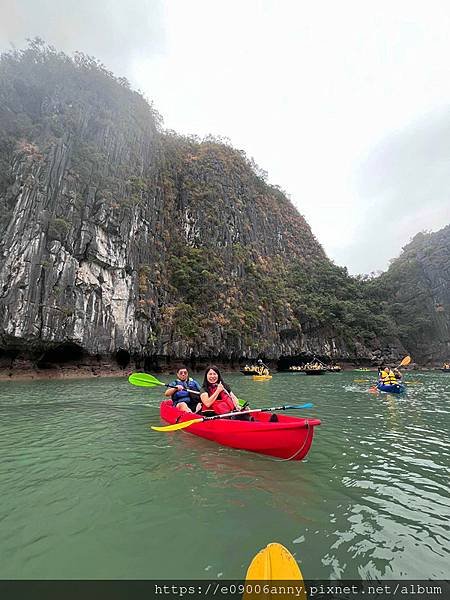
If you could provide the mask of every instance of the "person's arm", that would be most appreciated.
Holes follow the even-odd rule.
[[[181,385],[176,385],[178,386],[172,387],[172,386],[167,388],[167,389],[164,393],[165,397],[172,397],[177,391],[181,391],[185,388]]]
[[[200,396],[200,398],[204,406],[208,407],[207,408],[211,407],[213,403],[214,403],[221,391],[225,390],[223,386],[220,382],[214,393],[210,396],[209,396],[207,392],[203,392]]]

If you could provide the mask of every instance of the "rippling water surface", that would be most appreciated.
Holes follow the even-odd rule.
[[[280,541],[295,554],[306,578],[449,578],[449,473],[450,375],[438,372],[406,375],[411,382],[406,396],[368,393],[370,374],[354,372],[311,377],[300,374],[276,374],[270,382],[255,382],[236,373],[226,377],[238,395],[261,407],[288,402],[314,402],[314,408],[300,414],[321,418],[310,453],[304,462],[286,462],[221,447],[183,432],[166,434],[149,431],[148,424],[159,423],[159,389],[132,388],[125,379],[82,380],[62,382],[0,383],[0,578],[242,578],[253,555],[270,541]]]

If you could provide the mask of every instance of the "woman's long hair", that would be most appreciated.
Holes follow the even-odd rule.
[[[223,384],[225,388],[225,384],[223,380],[220,372],[217,366],[213,365],[212,365],[208,367],[207,368],[204,375],[203,386],[207,390],[211,384],[208,382],[207,375],[210,370],[213,370],[218,376],[217,384],[221,383]]]

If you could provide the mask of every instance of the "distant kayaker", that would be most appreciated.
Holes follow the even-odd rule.
[[[202,411],[213,411],[217,414],[225,414],[234,411],[242,411],[238,399],[231,390],[230,386],[226,384],[223,380],[219,370],[216,366],[209,366],[206,370],[201,391],[200,399],[202,404]]]
[[[382,383],[392,385],[397,383],[397,380],[394,373],[390,368],[389,366],[385,365],[384,364],[379,372],[379,378]]]
[[[270,375],[270,373],[269,368],[265,365],[261,359],[258,359],[257,364],[257,366],[255,370],[257,371],[258,375],[263,376],[263,375],[266,376]]]
[[[186,412],[196,412],[201,409],[201,404],[199,401],[199,394],[192,394],[189,390],[200,392],[200,385],[196,380],[189,377],[189,373],[187,367],[183,366],[176,371],[177,379],[171,382],[168,388],[165,392],[166,397],[172,398],[173,404],[175,406],[180,410]]]

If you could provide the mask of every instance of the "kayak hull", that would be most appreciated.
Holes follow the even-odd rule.
[[[275,457],[284,460],[302,460],[307,454],[311,446],[315,427],[320,424],[320,420],[316,419],[301,418],[277,414],[279,422],[269,422],[273,413],[262,412],[253,414],[255,421],[250,422],[230,419],[220,419],[196,423],[182,430],[227,447],[254,452]],[[185,413],[172,406],[171,399],[161,402],[160,411],[161,418],[169,424],[191,420],[193,417],[192,413]]]
[[[272,379],[272,375],[253,375],[252,378],[255,381],[263,381],[270,380]]]
[[[405,392],[405,386],[402,384],[387,384],[379,383],[377,384],[377,388],[380,392],[381,391],[398,394]]]

